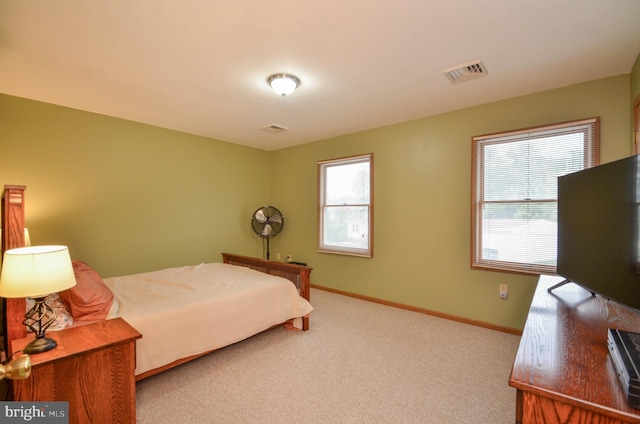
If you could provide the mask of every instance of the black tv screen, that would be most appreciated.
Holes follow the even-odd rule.
[[[638,181],[639,157],[638,155],[563,176],[558,178],[558,218],[557,273],[566,279],[602,296],[640,311],[640,274],[638,241]]]

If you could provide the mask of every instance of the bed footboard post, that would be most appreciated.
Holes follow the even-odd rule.
[[[301,267],[300,274],[300,295],[307,300],[310,301],[310,274],[312,269],[305,267]],[[303,327],[303,331],[307,331],[309,328],[309,316],[302,317]]]

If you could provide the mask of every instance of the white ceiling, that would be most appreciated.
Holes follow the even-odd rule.
[[[0,92],[168,128],[266,150],[273,150],[590,80],[629,73],[640,50],[640,0],[461,0],[448,2],[428,0],[326,0],[320,1],[266,0],[0,0]],[[441,70],[476,59],[484,60],[488,76],[453,85]],[[282,72],[295,74],[302,84],[290,97],[279,98],[265,83],[269,75]],[[277,135],[260,130],[271,123],[290,129]]]

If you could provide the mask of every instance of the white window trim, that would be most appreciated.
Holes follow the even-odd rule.
[[[335,159],[319,161],[317,170],[318,172],[318,252],[364,257],[373,258],[374,234],[373,228],[374,204],[373,186],[374,178],[374,168],[373,153],[366,154]],[[369,162],[369,204],[348,206],[366,206],[369,208],[368,215],[368,247],[365,249],[359,248],[341,247],[325,244],[323,239],[324,231],[325,193],[325,184],[326,180],[325,170],[331,166],[346,165],[358,162]]]

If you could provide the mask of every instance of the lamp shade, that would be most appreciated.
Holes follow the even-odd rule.
[[[0,297],[11,298],[41,297],[73,287],[76,283],[75,277],[68,248],[64,246],[32,246],[7,250],[4,254],[2,271],[0,277]]]

